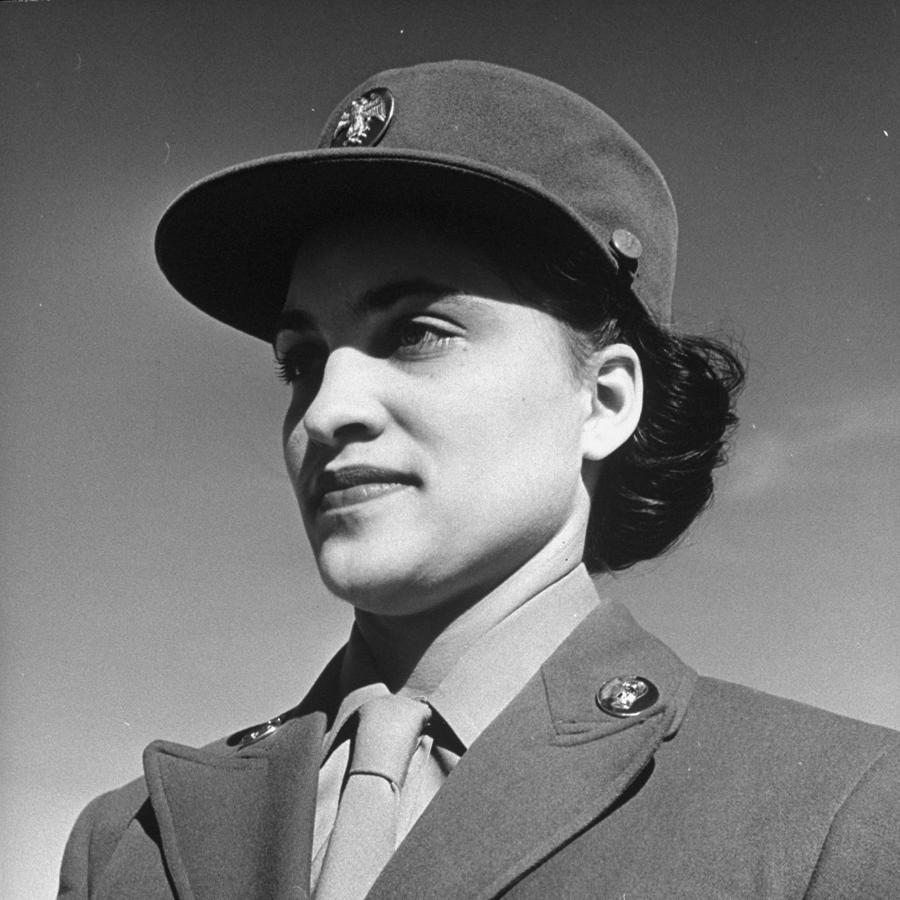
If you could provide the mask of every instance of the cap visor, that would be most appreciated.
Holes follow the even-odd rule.
[[[312,151],[271,157],[237,166],[199,182],[176,200],[161,218],[156,237],[156,255],[162,270],[176,290],[195,306],[219,320],[253,336],[271,342],[275,323],[285,301],[295,254],[304,238],[325,221],[353,218],[371,209],[406,207],[452,210],[456,221],[467,216],[537,238],[575,249],[588,244],[614,273],[609,254],[578,215],[525,176],[518,181],[507,172],[455,157],[423,156],[415,152],[349,149]]]

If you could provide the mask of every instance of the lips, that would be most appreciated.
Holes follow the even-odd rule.
[[[306,496],[309,508],[315,511],[326,511],[369,501],[407,487],[419,484],[418,480],[409,474],[391,469],[367,465],[356,465],[333,470],[324,470],[313,479],[311,489]]]

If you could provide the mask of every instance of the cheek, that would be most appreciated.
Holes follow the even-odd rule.
[[[292,388],[291,398],[285,413],[282,426],[282,441],[285,447],[296,431],[301,430],[302,419],[309,404],[309,400],[301,396],[298,388]]]
[[[303,417],[309,404],[306,398],[298,396],[299,392],[295,389],[290,403],[283,418],[281,436],[284,455],[289,468],[298,467],[308,444],[307,436],[303,424]]]
[[[289,469],[298,455],[302,455],[303,443],[301,439],[302,429],[299,425],[299,421],[289,414],[284,419],[282,427],[282,446],[285,460]]]
[[[528,472],[542,472],[550,478],[552,470],[579,474],[581,469],[581,429],[584,418],[585,394],[564,369],[561,373],[549,368],[545,360],[536,361],[534,365],[522,366],[520,356],[504,363],[497,363],[480,373],[471,369],[459,378],[453,391],[445,391],[431,421],[434,446],[444,461],[461,470],[467,469],[475,480],[510,473],[524,479]]]
[[[554,353],[549,353],[551,347],[544,354],[518,355],[495,373],[496,390],[473,393],[480,404],[485,396],[487,400],[483,418],[486,424],[494,422],[506,429],[510,435],[526,440],[530,438],[541,442],[562,443],[578,431],[583,417],[583,392]]]

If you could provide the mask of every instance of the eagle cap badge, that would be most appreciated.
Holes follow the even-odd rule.
[[[385,134],[394,113],[394,97],[387,88],[374,88],[349,103],[342,113],[336,126],[331,141],[331,147],[366,147],[375,145]]]

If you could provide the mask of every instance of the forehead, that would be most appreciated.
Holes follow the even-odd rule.
[[[397,284],[424,282],[450,290],[518,304],[526,300],[511,284],[506,274],[477,247],[456,236],[449,236],[431,223],[407,218],[362,217],[355,220],[324,225],[300,245],[297,252],[284,310],[302,310],[318,318],[341,308],[352,310],[371,292]]]

